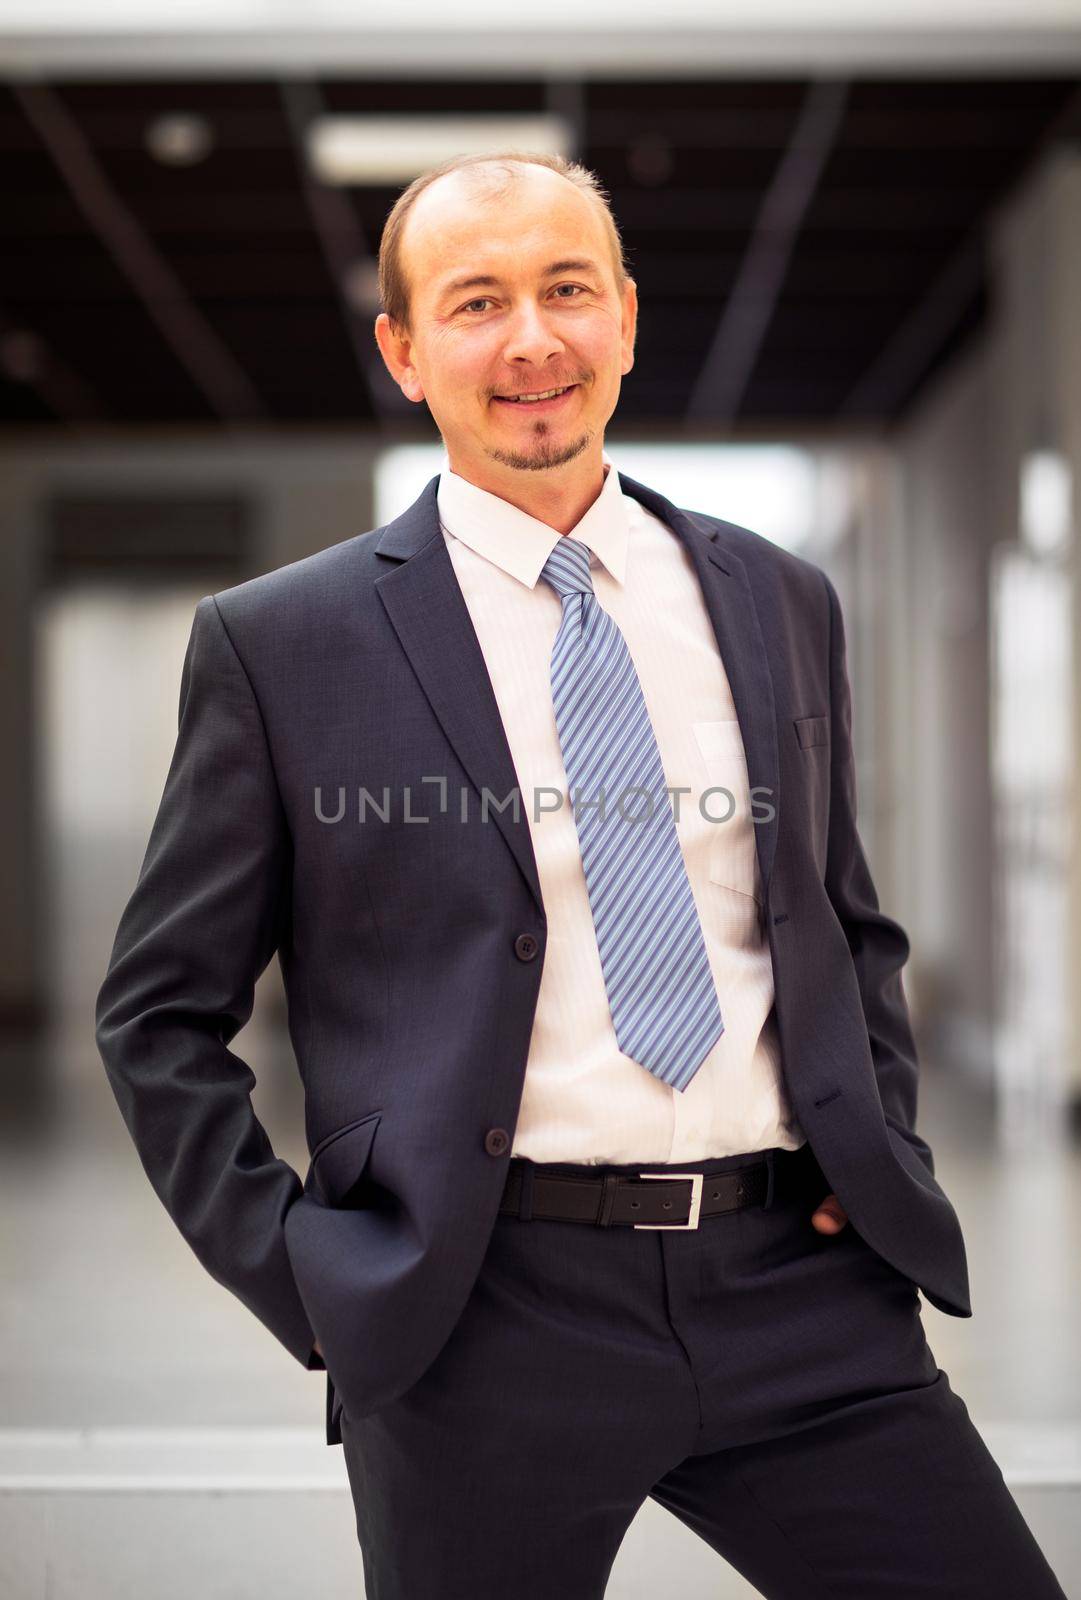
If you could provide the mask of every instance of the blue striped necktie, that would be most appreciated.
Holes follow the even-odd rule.
[[[561,598],[562,618],[551,655],[551,685],[562,754],[569,785],[604,979],[617,1040],[621,1051],[677,1090],[684,1090],[724,1029],[697,911],[683,861],[661,759],[636,670],[621,630],[593,595],[589,547],[570,536],[561,536],[540,573]]]

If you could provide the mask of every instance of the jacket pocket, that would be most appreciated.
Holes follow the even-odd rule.
[[[341,1206],[364,1173],[368,1163],[375,1134],[381,1118],[381,1111],[374,1111],[334,1131],[319,1143],[312,1153],[308,1187],[313,1190],[316,1198],[327,1206]]]
[[[793,719],[799,744],[804,749],[827,745],[829,741],[829,715],[813,715]]]

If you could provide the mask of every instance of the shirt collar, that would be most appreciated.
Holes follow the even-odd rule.
[[[561,535],[558,531],[491,492],[481,489],[451,470],[445,453],[437,493],[438,514],[444,530],[530,588],[534,587],[547,560]],[[611,458],[602,450],[605,478],[601,492],[569,534],[583,542],[621,585],[625,580],[629,526],[628,506]]]

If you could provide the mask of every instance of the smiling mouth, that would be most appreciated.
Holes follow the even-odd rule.
[[[530,394],[514,395],[495,395],[495,399],[502,403],[523,406],[529,406],[542,405],[559,399],[576,388],[576,383],[566,386],[539,391]]]

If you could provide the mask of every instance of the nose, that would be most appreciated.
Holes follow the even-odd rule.
[[[516,306],[510,319],[504,351],[504,359],[509,363],[526,361],[541,367],[552,355],[562,353],[565,347],[543,309],[530,299]]]

